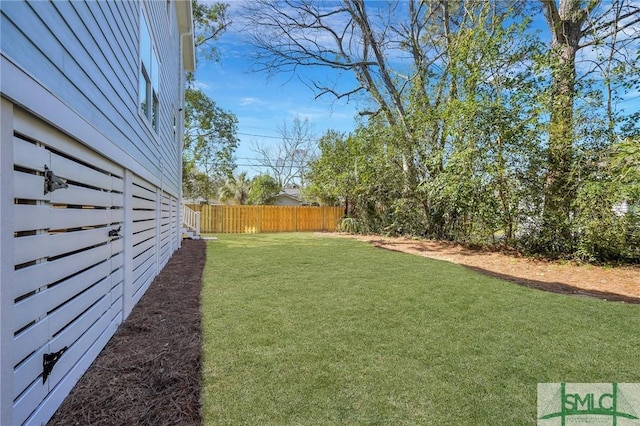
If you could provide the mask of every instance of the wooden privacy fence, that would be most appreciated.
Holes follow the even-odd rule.
[[[260,205],[256,206],[214,205],[198,205],[188,204],[189,208],[200,213],[201,233],[245,233],[278,232],[331,231],[336,231],[337,224],[344,211],[343,207],[315,206],[280,206]]]

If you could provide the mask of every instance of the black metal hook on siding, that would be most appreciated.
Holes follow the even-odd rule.
[[[68,348],[67,345],[60,350],[56,352],[50,353],[43,353],[43,374],[42,376],[43,380],[43,384],[45,383],[52,370],[54,366],[58,361],[62,355]]]
[[[44,185],[44,193],[45,195],[58,189],[64,188],[65,189],[69,187],[65,180],[57,176],[45,165],[44,167],[45,173],[44,178],[45,176]]]
[[[113,229],[109,231],[108,236],[111,237],[119,237],[121,236],[120,232],[121,230],[121,226],[116,229]]]

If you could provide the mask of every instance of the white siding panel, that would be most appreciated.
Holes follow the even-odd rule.
[[[140,197],[155,200],[155,187],[150,183],[142,179],[137,176],[134,176],[133,183],[134,183],[133,188],[133,193],[134,197]]]
[[[20,419],[26,419],[35,410],[50,388],[60,381],[62,376],[67,374],[69,370],[105,330],[109,324],[109,316],[103,314],[108,310],[107,298],[103,303],[96,305],[75,322],[76,327],[72,328],[53,339],[50,344],[42,348],[32,357],[34,363],[26,363],[20,367],[18,376],[23,377],[22,381],[26,381],[30,376],[34,380],[27,392],[20,397],[14,407],[14,415]],[[52,371],[46,386],[42,384],[41,376],[42,372],[42,355],[47,352],[59,350],[66,345],[71,345],[67,351],[62,355]],[[83,332],[82,337],[74,344],[75,339]]]
[[[27,205],[16,205],[14,208],[14,232],[27,231],[37,229],[48,229],[50,221],[50,208],[45,206]]]
[[[12,298],[16,299],[21,296],[36,290],[46,284],[49,281],[50,265],[46,262],[23,268],[15,271],[15,280],[12,294]]]
[[[16,303],[16,313],[14,317],[14,329],[18,330],[28,324],[32,321],[45,316],[59,306],[76,295],[95,285],[98,282],[108,276],[111,271],[109,265],[103,262],[92,268],[44,291],[41,291]]]
[[[154,220],[155,218],[155,213],[154,211],[146,210],[134,210],[133,213],[133,221],[136,222],[144,221],[149,220]]]
[[[110,305],[110,297],[105,297],[111,289],[111,281],[109,277],[106,277],[90,288],[62,306],[50,315],[50,328],[53,335],[57,334],[71,323],[73,319],[85,311],[87,307],[93,306],[97,301],[108,299],[108,305],[103,306],[103,311],[107,309]]]
[[[52,128],[37,118],[27,112],[17,109],[15,117],[15,127],[18,132],[45,145],[72,157],[81,159],[85,162],[97,168],[105,171],[116,176],[123,176],[123,170],[112,161],[104,157],[87,147],[79,143],[63,133],[57,130]]]
[[[43,148],[25,140],[14,136],[14,164],[21,167],[37,170],[44,171],[44,165],[48,165],[50,162],[50,152]]]
[[[134,246],[136,246],[140,243],[145,241],[149,241],[155,237],[155,228],[151,228],[151,229],[134,234]],[[147,247],[152,247],[154,242],[152,240],[152,245]]]
[[[94,229],[56,234],[50,236],[52,249],[51,250],[51,257],[56,256],[78,250],[103,244],[109,241],[108,232],[109,228],[97,228],[99,229]]]
[[[155,272],[155,262],[152,262],[152,257],[149,262],[146,263],[142,269],[143,270],[140,276],[135,280],[133,284],[134,294],[133,298],[136,303],[149,286],[154,276]],[[145,266],[148,269],[144,269]]]
[[[50,210],[51,224],[51,229],[68,229],[84,227],[107,225],[117,222],[119,217],[118,211],[102,209],[78,209],[54,208]]]
[[[47,419],[51,418],[56,410],[74,386],[115,332],[120,321],[116,319],[114,319],[96,341],[68,372],[63,381],[59,383],[53,391],[49,393],[42,403],[34,413],[29,421],[36,424],[43,419]]]
[[[124,183],[122,178],[120,177],[112,176],[112,179],[111,188],[115,191],[122,193],[124,189]],[[122,204],[118,204],[116,205],[120,205]]]
[[[14,403],[13,412],[14,424],[18,425],[23,424],[36,408],[39,402],[43,400],[49,391],[49,386],[43,386],[41,381],[36,380],[29,387]]]
[[[35,348],[39,348],[47,342],[50,337],[48,321],[44,320],[40,321],[14,337],[15,351],[13,355],[13,364],[17,365],[33,352]]]
[[[61,204],[77,205],[103,207],[111,207],[113,204],[113,197],[111,192],[101,191],[82,187],[73,185],[70,185],[69,188],[62,190],[58,190],[50,194],[52,203]]]
[[[38,384],[43,388],[42,380],[37,378],[42,374],[43,367],[42,363],[44,353],[47,353],[49,349],[48,345],[46,345],[41,347],[29,357],[30,358],[17,367],[14,372],[14,380],[13,395],[19,395],[27,389],[31,385],[34,383]],[[46,339],[45,341],[42,343],[46,343]]]
[[[41,281],[16,281],[21,283],[20,287],[15,286],[14,292],[15,298],[17,298],[32,291],[48,284],[56,282],[96,264],[110,256],[110,246],[104,245],[52,261],[36,265],[16,271],[16,278],[41,278]],[[16,294],[20,290],[25,292]]]
[[[110,298],[104,296],[100,301],[58,336],[52,340],[50,347],[57,348],[61,348],[65,346],[69,348],[60,358],[53,369],[49,380],[52,387],[56,385],[68,372],[84,353],[90,348],[109,325],[113,319],[109,316]]]
[[[14,171],[14,197],[19,199],[30,200],[49,200],[51,194],[44,195],[44,177],[33,174],[20,172],[21,171]]]
[[[14,239],[14,261],[17,265],[29,262],[30,261],[42,258],[46,258],[49,254],[50,246],[50,239],[48,234],[38,234],[40,235],[26,236]]]
[[[134,261],[133,259],[134,271],[138,266],[139,264],[149,257],[153,258],[155,261],[155,257],[152,255],[155,253],[156,243],[154,239],[148,239],[134,246]]]
[[[8,168],[7,183],[14,201],[8,208],[15,219],[3,233],[11,244],[3,259],[3,270],[10,270],[12,284],[2,296],[11,313],[3,323],[9,345],[8,364],[3,351],[3,371],[14,369],[2,392],[2,423],[9,418],[11,424],[44,424],[115,331],[117,325],[142,296],[178,244],[178,232],[180,181],[180,138],[174,134],[174,115],[181,106],[182,76],[180,48],[182,41],[175,26],[175,4],[170,5],[171,16],[167,22],[167,2],[110,1],[106,2],[60,0],[55,2],[20,1],[2,1],[0,20],[2,35],[3,95],[12,102],[13,138],[8,137],[15,169]],[[147,12],[155,46],[160,54],[160,104],[158,133],[138,112],[139,11]],[[60,350],[68,346],[44,385],[42,381],[42,354]],[[45,166],[67,182],[69,187],[44,194]],[[120,228],[120,234],[109,237],[109,231]],[[13,265],[4,260],[12,256]]]
[[[109,241],[108,232],[110,228],[99,228],[83,231],[55,234],[54,235],[44,234],[15,238],[14,253],[16,265],[41,258],[53,257],[85,248],[103,244]]]
[[[50,169],[54,171],[57,176],[83,184],[103,189],[111,190],[112,177],[104,173],[85,166],[82,164],[68,159],[52,153]]]
[[[139,251],[133,261],[134,280],[141,276],[148,267],[152,265],[155,261],[155,257],[153,252],[150,248],[145,251]]]
[[[150,200],[139,198],[135,198],[134,196],[134,207],[135,209],[139,209],[154,210],[156,206],[156,202],[152,200]]]
[[[123,249],[124,244],[122,238],[118,238],[111,241],[112,259],[115,257],[120,255]],[[121,260],[120,263],[115,267],[119,267],[122,265]]]

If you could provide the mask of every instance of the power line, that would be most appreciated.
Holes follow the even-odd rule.
[[[254,134],[237,132],[238,135],[249,136],[266,138],[275,139],[282,139],[282,137],[273,136]]]
[[[280,136],[273,136],[256,134],[240,132],[236,132],[237,135],[239,135],[257,137],[272,139],[282,140],[286,138]],[[315,137],[313,138],[305,138],[304,137],[305,141],[317,142],[322,138],[320,137]],[[290,137],[289,137],[285,139],[293,139],[295,139]],[[342,133],[344,132],[339,132]]]

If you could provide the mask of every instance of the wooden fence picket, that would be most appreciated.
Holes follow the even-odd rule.
[[[201,214],[201,233],[250,233],[273,232],[288,232],[335,231],[339,220],[343,213],[343,207],[317,206],[269,206],[205,205],[189,204],[188,207]]]

